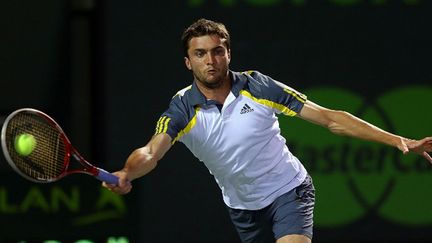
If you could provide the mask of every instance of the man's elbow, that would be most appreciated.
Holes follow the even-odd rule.
[[[348,129],[347,131],[347,126],[344,125],[347,120],[348,117],[352,116],[351,114],[345,111],[339,110],[331,110],[329,115],[328,116],[328,121],[326,125],[327,128],[333,133],[337,135],[347,135]]]

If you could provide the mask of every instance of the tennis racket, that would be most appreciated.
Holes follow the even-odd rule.
[[[31,181],[42,183],[47,183],[56,181],[70,174],[81,173],[91,175],[100,180],[112,184],[118,184],[118,177],[104,170],[94,166],[84,159],[71,144],[66,135],[61,128],[53,119],[43,112],[29,108],[23,108],[15,111],[8,116],[3,125],[1,133],[1,143],[4,155],[8,163],[18,174]],[[32,137],[33,146],[29,154],[24,154],[17,151],[17,138],[24,134]],[[70,164],[72,156],[78,163]]]

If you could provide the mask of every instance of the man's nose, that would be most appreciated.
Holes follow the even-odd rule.
[[[206,61],[208,65],[210,65],[214,63],[215,61],[215,55],[210,52],[208,53],[207,54],[207,59]]]

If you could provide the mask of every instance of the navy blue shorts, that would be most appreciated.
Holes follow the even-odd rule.
[[[228,208],[231,219],[237,230],[243,243],[251,243],[272,242],[284,236],[294,234],[304,235],[312,239],[313,231],[313,214],[315,198],[315,191],[311,177],[308,175],[303,183],[297,187],[279,197],[271,205],[259,210],[245,210]]]

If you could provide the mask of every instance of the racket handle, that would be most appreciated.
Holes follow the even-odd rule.
[[[118,180],[120,179],[116,176],[104,170],[99,168],[98,170],[99,172],[97,176],[95,176],[96,178],[109,184],[113,184],[118,185]]]

